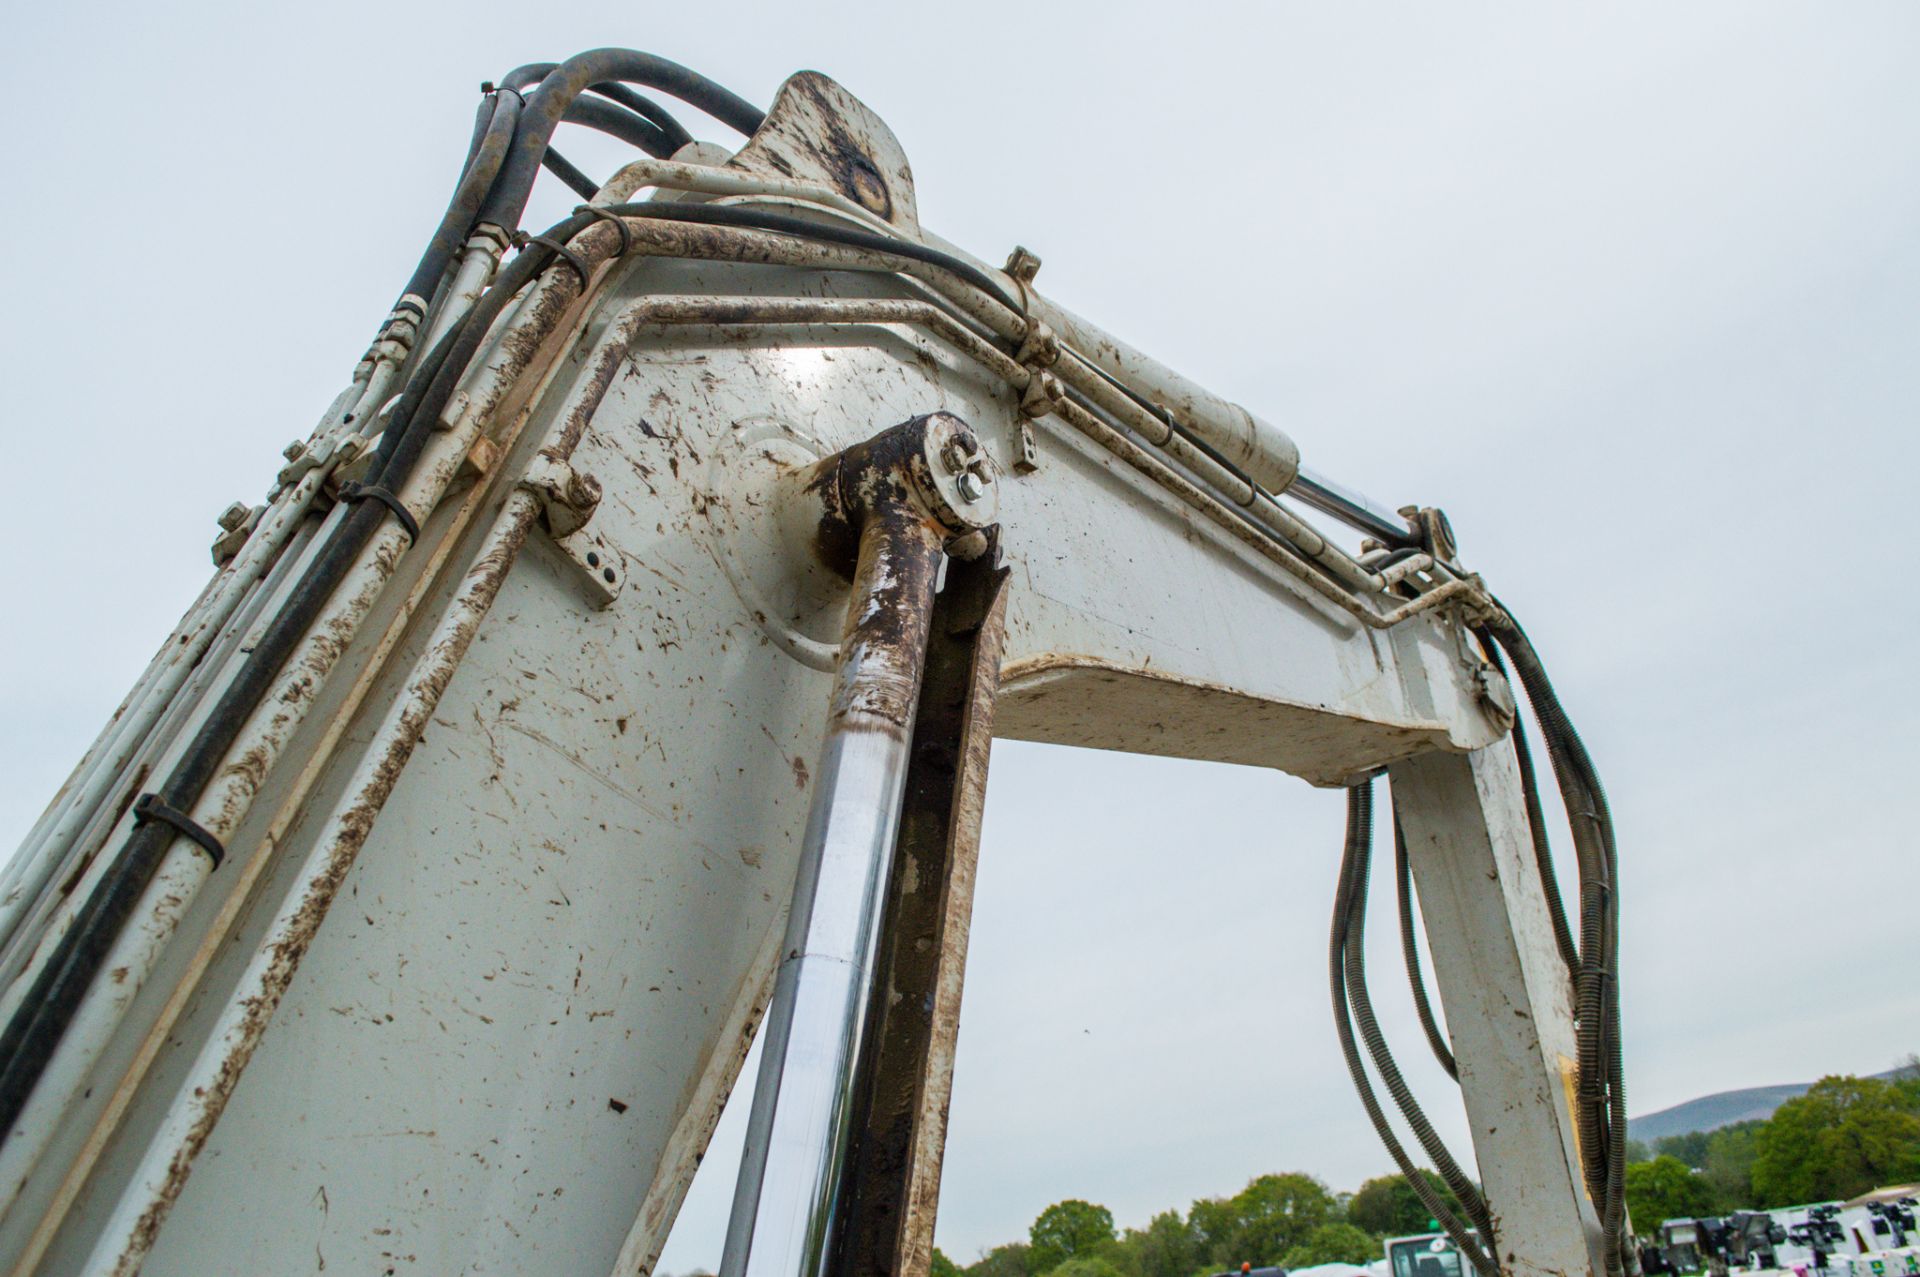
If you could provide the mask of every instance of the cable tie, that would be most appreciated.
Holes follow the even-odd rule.
[[[371,499],[387,507],[395,516],[408,536],[411,543],[419,540],[419,527],[415,518],[396,494],[387,488],[355,481],[349,481],[341,485],[338,492],[338,500],[349,503]]]
[[[529,245],[539,245],[549,249],[565,260],[573,269],[579,278],[584,292],[590,282],[588,269],[583,261],[565,245],[547,235],[527,236],[521,232],[515,242],[517,247],[523,248]]]
[[[146,823],[160,823],[168,826],[194,843],[210,858],[214,871],[219,868],[225,857],[225,849],[215,836],[183,812],[169,805],[155,792],[146,792],[138,798],[132,808],[136,827]]]
[[[589,204],[580,204],[573,210],[576,215],[586,215],[612,223],[619,231],[621,235],[620,255],[624,257],[632,249],[633,237],[631,229],[623,218],[603,207]]]

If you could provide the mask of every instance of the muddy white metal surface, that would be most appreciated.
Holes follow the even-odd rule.
[[[214,874],[176,847],[183,883],[143,937],[150,969],[98,1016],[20,1163],[0,1230],[0,1267],[19,1272],[644,1272],[658,1252],[770,994],[815,790],[849,587],[783,499],[793,474],[910,417],[945,411],[972,423],[991,466],[1008,581],[997,734],[1273,767],[1328,785],[1419,754],[1487,747],[1508,727],[1455,608],[1438,603],[1393,625],[1368,623],[1413,599],[1404,589],[1354,606],[1331,601],[1363,568],[1301,568],[1232,525],[1238,497],[1204,488],[1209,462],[1175,438],[1172,465],[1078,399],[1035,397],[1045,369],[907,275],[703,227],[620,256],[608,225],[594,226],[593,285],[536,295],[502,322],[490,381],[480,376],[418,493],[421,541],[407,552],[390,524],[390,552],[296,717],[275,721],[271,757],[258,773],[232,777],[227,864]],[[799,77],[725,180],[729,199],[782,200],[738,179],[828,187],[872,221],[917,234],[910,171],[886,127],[824,77]],[[1266,484],[1283,485],[1298,460],[1284,436],[1161,369],[1140,382]],[[1061,329],[1116,378],[1157,365],[1057,314]],[[587,475],[600,492],[584,524],[554,486]],[[236,563],[267,573],[250,540]],[[48,827],[84,821],[68,802]]]

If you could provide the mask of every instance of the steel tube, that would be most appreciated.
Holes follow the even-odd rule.
[[[32,1168],[49,1139],[53,1120],[76,1096],[210,872],[211,864],[186,838],[174,838],[132,915],[139,920],[116,938],[106,961],[127,973],[114,984],[92,984],[62,1032],[0,1154],[0,1165]],[[395,570],[408,544],[407,534],[391,521],[383,521],[277,676],[273,689],[247,720],[215,782],[202,793],[188,815],[217,838],[228,839],[244,819],[261,784]],[[440,431],[397,495],[422,519],[430,514],[455,476],[480,428],[580,291],[568,271],[541,275],[517,309],[502,317],[491,347],[462,378],[467,403],[447,429]],[[102,856],[81,888],[67,898],[71,916],[111,864]],[[35,961],[8,992],[17,999],[51,954],[35,953]],[[503,350],[500,336],[516,328],[530,337]],[[234,766],[231,759],[257,758],[258,770]],[[0,1180],[0,1195],[16,1192],[20,1181]]]
[[[232,1033],[219,1032],[203,1052],[157,1140],[147,1148],[137,1210],[124,1200],[115,1218],[143,1222],[118,1262],[138,1262],[185,1178],[201,1139],[217,1120],[267,1022],[260,1009],[276,1005],[297,964],[283,960],[297,931],[280,931],[278,921],[261,951],[283,955],[272,961],[258,958],[248,971],[265,970],[260,984],[246,983],[229,996],[220,1024],[241,1026]],[[399,775],[398,765],[417,740],[417,734],[400,739],[384,730],[356,774],[353,805],[337,808],[329,833],[310,855],[303,872],[300,905],[288,905],[276,919],[304,919],[308,938],[371,826],[371,820]],[[428,715],[514,559],[536,512],[525,488],[510,495],[425,656],[440,661],[425,709]],[[49,1242],[123,1112],[125,1098],[135,1089],[205,968],[214,938],[223,936],[242,900],[229,897],[224,913],[146,1039],[76,1163],[68,1170],[61,1194],[35,1234],[34,1247]],[[627,311],[598,346],[591,373],[573,394],[542,451],[568,458],[607,391],[648,306],[643,301]],[[440,574],[479,498],[470,494],[435,547],[433,559],[380,643],[380,652],[391,651],[413,609]],[[263,841],[276,846],[288,822],[303,804],[314,773],[307,771],[292,785]],[[360,682],[329,730],[344,728],[369,686]],[[242,881],[229,890],[243,898],[261,867],[258,856],[241,867]],[[410,722],[419,705],[410,693],[387,721]],[[340,810],[355,810],[354,837],[341,832]],[[24,1274],[35,1260],[18,1264],[15,1274]],[[388,766],[375,765],[375,756],[385,756]]]
[[[764,1048],[721,1268],[722,1277],[824,1277],[849,1131],[852,1093],[882,899],[894,849],[941,547],[937,533],[916,514],[894,507],[871,514],[862,530],[855,579],[779,970],[764,1033]]]

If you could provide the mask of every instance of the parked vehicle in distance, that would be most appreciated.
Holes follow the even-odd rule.
[[[1445,1233],[1432,1233],[1389,1239],[1384,1243],[1390,1277],[1471,1277],[1459,1249]],[[1469,1231],[1469,1237],[1477,1238],[1477,1232]]]

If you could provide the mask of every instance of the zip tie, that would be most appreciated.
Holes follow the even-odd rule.
[[[377,501],[388,508],[395,516],[408,536],[411,543],[419,540],[419,527],[415,518],[395,493],[383,487],[352,481],[341,484],[338,493],[338,500],[352,504],[369,499]]]
[[[529,245],[536,244],[549,249],[567,262],[573,269],[580,280],[583,292],[589,285],[589,272],[584,262],[565,245],[548,236],[528,236],[523,232],[515,232],[512,241],[517,248],[523,249]]]
[[[581,204],[573,210],[576,215],[587,215],[612,223],[620,233],[621,237],[620,255],[624,257],[631,249],[633,242],[632,232],[625,220],[604,207],[587,204]]]
[[[196,844],[210,858],[214,871],[219,868],[225,857],[225,849],[215,836],[184,813],[168,804],[156,792],[146,792],[138,798],[132,808],[136,827],[149,822],[167,825]]]

